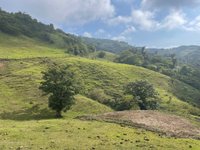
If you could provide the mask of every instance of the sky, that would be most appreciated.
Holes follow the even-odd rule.
[[[111,39],[121,41],[127,42],[132,45],[137,46],[155,47],[159,48],[161,47],[166,48],[184,45],[200,45],[200,0],[0,0],[0,5],[1,9],[11,12],[16,12],[20,11],[28,14],[42,22],[48,24],[53,23],[56,28],[60,28],[66,32],[88,37]]]

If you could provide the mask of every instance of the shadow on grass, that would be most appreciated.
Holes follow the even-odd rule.
[[[7,120],[26,121],[31,120],[39,120],[50,119],[54,119],[55,117],[55,113],[46,108],[41,109],[39,106],[40,105],[36,105],[32,107],[27,109],[14,111],[12,112],[4,112],[0,114],[0,119]]]

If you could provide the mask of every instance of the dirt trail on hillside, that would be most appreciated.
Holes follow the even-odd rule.
[[[162,133],[163,133],[168,136],[183,137],[190,137],[198,139],[200,139],[200,128],[199,128],[195,126],[187,120],[181,117],[167,114],[156,111],[122,111],[120,112],[114,112],[102,114],[103,115],[89,116],[85,117],[85,119],[90,119],[101,120],[111,122],[128,125],[131,126],[144,128],[148,130],[157,132]]]

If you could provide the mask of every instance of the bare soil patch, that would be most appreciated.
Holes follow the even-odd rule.
[[[3,68],[4,66],[4,64],[2,63],[0,63],[0,68]]]
[[[87,116],[80,117],[80,119],[94,120],[98,120],[116,123],[132,126],[137,127],[144,128],[151,131],[162,133],[168,136],[190,138],[200,139],[200,128],[194,125],[189,121],[181,117],[173,115],[163,113],[156,111],[143,111],[140,110],[136,111],[130,111],[112,112],[99,115]]]

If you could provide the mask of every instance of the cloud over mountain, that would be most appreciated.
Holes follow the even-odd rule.
[[[1,0],[0,5],[2,5],[8,7],[12,11],[19,11],[19,10],[30,14],[38,18],[47,22],[60,23],[70,24],[75,25],[80,25],[96,20],[103,20],[109,18],[113,16],[115,12],[115,9],[110,0],[57,0]],[[14,6],[16,7],[11,7]]]

